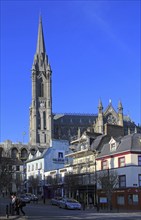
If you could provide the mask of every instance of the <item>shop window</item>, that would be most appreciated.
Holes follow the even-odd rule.
[[[127,187],[126,186],[126,175],[120,175],[119,178],[119,188]]]
[[[125,203],[124,195],[118,195],[117,198],[117,204],[120,205],[124,205]]]
[[[141,187],[141,174],[138,175],[139,187]]]
[[[124,167],[125,165],[125,157],[120,157],[122,158],[118,158],[118,166],[120,167]]]
[[[139,156],[138,157],[138,165],[141,166],[141,155]]]
[[[128,197],[128,204],[131,205],[137,205],[138,203],[138,195],[136,194],[129,194]]]

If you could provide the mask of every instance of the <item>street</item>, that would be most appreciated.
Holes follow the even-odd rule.
[[[38,203],[40,204],[36,204],[32,203],[28,204],[24,208],[24,210],[26,214],[25,216],[19,215],[21,216],[9,216],[9,219],[22,220],[83,220],[81,219],[90,220],[106,220],[104,219],[111,220],[121,220],[125,219],[130,220],[137,220],[141,219],[141,212],[133,212],[129,211],[123,212],[125,211],[119,212],[121,211],[117,212],[113,211],[108,213],[109,212],[103,211],[98,212],[94,209],[78,210],[71,210],[61,209],[55,206],[53,206],[49,204],[43,204],[43,202]],[[0,203],[0,219],[2,220],[7,219],[5,213],[5,208],[7,203],[7,199],[3,201],[1,198]]]

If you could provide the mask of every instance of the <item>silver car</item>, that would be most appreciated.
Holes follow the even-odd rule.
[[[51,203],[52,205],[56,205],[59,206],[59,203],[61,199],[62,201],[62,197],[56,197],[51,199]]]
[[[72,209],[76,209],[80,210],[81,208],[81,204],[76,200],[75,199],[63,198],[63,199],[59,201],[59,207],[61,208]]]

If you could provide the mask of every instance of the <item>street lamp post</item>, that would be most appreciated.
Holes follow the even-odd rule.
[[[88,208],[89,198],[89,190],[88,186],[89,182],[89,175],[88,168],[88,164],[89,162],[87,157],[86,160],[86,177],[85,175],[86,179],[86,204]]]
[[[44,205],[46,201],[45,200],[45,174],[42,176],[44,176],[43,183],[43,199]]]
[[[95,150],[91,151],[93,152],[94,158],[94,171],[95,175],[94,188],[94,204],[98,209],[98,205],[97,192],[97,166],[96,159],[97,155],[101,152],[96,150]]]
[[[96,164],[96,160],[94,164],[95,168],[95,180],[94,187],[95,185],[94,190],[94,201],[96,208],[97,206],[97,175]]]

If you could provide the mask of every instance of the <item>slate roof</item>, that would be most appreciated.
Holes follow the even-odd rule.
[[[95,120],[96,120],[97,116],[97,114],[74,114],[76,113],[72,114],[67,114],[63,113],[65,114],[54,114],[53,120],[54,118],[54,124],[69,125],[74,125],[78,126],[79,124],[84,125],[92,125]]]
[[[40,156],[37,157],[36,154],[30,159],[26,160],[26,163],[37,160],[44,158],[44,157],[47,153],[48,155],[51,150],[51,148],[46,148],[48,149],[44,149]]]
[[[102,146],[101,151],[97,158],[99,158],[105,156],[112,155],[124,152],[130,151],[135,152],[140,152],[141,154],[141,134],[137,133],[133,133],[135,134],[127,135],[123,137],[114,138],[118,144],[117,149],[113,151],[110,151],[110,146],[109,142],[108,142]]]

